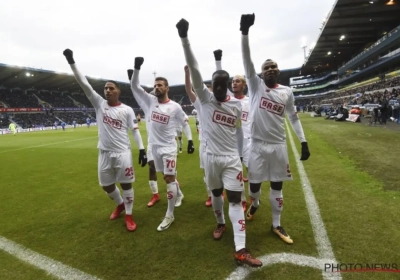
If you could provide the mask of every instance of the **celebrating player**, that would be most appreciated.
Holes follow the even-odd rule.
[[[228,94],[235,97],[236,99],[240,100],[242,108],[242,115],[241,117],[243,133],[244,137],[243,142],[243,156],[241,159],[244,165],[248,168],[248,163],[250,143],[251,125],[250,119],[248,115],[249,113],[249,100],[248,96],[245,96],[244,92],[246,88],[246,82],[245,78],[241,75],[236,75],[232,80],[232,92],[228,90]],[[222,50],[214,50],[214,55],[216,66],[216,70],[222,70]],[[244,211],[246,212],[247,202],[244,190],[242,196],[242,206]],[[248,182],[247,178],[243,178],[243,182]]]
[[[182,200],[184,194],[179,195],[178,186],[176,179],[177,146],[175,141],[176,129],[179,122],[183,127],[184,132],[188,140],[188,146],[187,150],[190,155],[194,152],[191,130],[187,123],[186,115],[179,104],[169,99],[168,94],[169,87],[167,79],[161,77],[155,78],[154,90],[155,96],[148,93],[140,86],[139,79],[140,68],[144,61],[143,57],[136,57],[133,74],[131,81],[131,88],[134,96],[137,101],[144,104],[146,110],[145,114],[149,116],[150,120],[148,127],[150,130],[150,137],[149,141],[152,145],[152,149],[156,171],[163,173],[167,188],[168,208],[164,219],[157,229],[159,231],[167,230],[174,220],[174,210],[176,202]]]
[[[302,149],[302,153],[301,160],[307,160],[310,154],[301,123],[298,116],[294,103],[294,96],[292,90],[285,86],[278,84],[279,71],[277,63],[271,59],[267,59],[261,66],[262,75],[262,79],[257,76],[253,63],[251,59],[248,34],[250,27],[254,24],[255,14],[241,16],[240,29],[242,33],[242,51],[245,74],[249,89],[249,93],[251,112],[252,128],[250,155],[251,159],[248,164],[250,188],[250,195],[253,199],[251,207],[248,210],[246,216],[248,220],[252,220],[259,206],[259,201],[261,189],[261,183],[265,181],[270,181],[270,201],[272,209],[272,225],[271,230],[276,234],[285,242],[289,244],[293,244],[293,241],[281,225],[280,220],[283,204],[283,200],[282,191],[283,181],[293,180],[290,170],[286,143],[285,122],[285,113],[287,114],[293,128],[301,143]]]
[[[117,207],[109,219],[113,220],[119,217],[121,213],[125,210],[125,220],[126,226],[129,231],[134,231],[137,227],[132,218],[132,213],[134,194],[132,184],[135,180],[135,176],[132,162],[131,145],[128,133],[129,128],[132,130],[133,137],[140,151],[139,156],[139,165],[145,166],[147,162],[146,155],[141,136],[138,130],[136,118],[133,109],[119,101],[120,91],[119,85],[114,81],[107,81],[104,88],[105,99],[95,92],[87,80],[78,70],[73,57],[73,52],[67,48],[63,53],[70,65],[76,79],[95,109],[99,133],[98,150],[99,148],[98,167],[98,176],[100,184],[107,193],[116,203]],[[122,199],[119,189],[115,186],[115,182],[119,182],[123,191],[123,197]]]
[[[243,190],[242,171],[242,167],[239,154],[241,152],[243,140],[243,133],[241,127],[241,106],[240,101],[227,95],[229,79],[229,75],[226,71],[220,70],[215,72],[212,77],[213,95],[207,88],[204,83],[200,73],[198,64],[191,49],[187,35],[189,24],[185,19],[181,19],[176,26],[183,46],[186,62],[189,67],[194,89],[199,99],[201,109],[203,141],[206,140],[204,165],[206,176],[206,182],[212,192],[212,204],[215,216],[218,224],[213,233],[214,239],[218,240],[222,238],[223,233],[226,229],[225,223],[222,194],[224,185],[226,191],[229,203],[229,216],[233,227],[235,247],[235,258],[239,263],[254,266],[261,266],[262,262],[253,257],[245,247],[246,235],[244,213],[241,206],[241,194]]]

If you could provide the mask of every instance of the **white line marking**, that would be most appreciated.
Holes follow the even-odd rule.
[[[315,197],[310,183],[303,164],[300,160],[300,156],[296,147],[296,146],[290,129],[286,121],[286,129],[288,136],[290,144],[292,148],[301,182],[304,194],[307,207],[309,214],[314,235],[316,242],[317,248],[320,258],[327,259],[336,260],[333,252],[332,246],[329,240],[326,229],[323,222],[320,212],[318,204]],[[341,275],[338,273],[334,273],[334,279],[341,279]]]
[[[263,267],[279,263],[289,263],[302,266],[312,267],[318,269],[322,272],[323,279],[328,279],[341,280],[342,278],[340,273],[330,273],[324,271],[325,263],[337,264],[324,224],[322,220],[317,201],[316,200],[302,162],[300,160],[300,156],[293,139],[291,131],[286,121],[285,120],[286,130],[290,144],[292,148],[301,182],[310,219],[316,242],[319,258],[295,254],[282,253],[278,254],[268,254],[261,257],[260,259],[263,263]],[[239,267],[225,280],[244,279],[252,272],[257,270],[245,267]]]
[[[49,146],[54,145],[62,144],[66,143],[79,141],[89,139],[96,138],[99,136],[91,136],[93,137],[82,138],[70,140],[68,140],[60,142],[50,143],[33,146],[16,149],[11,150],[1,151],[0,154],[10,152],[16,151],[29,149],[34,148]]]
[[[1,236],[0,237],[0,249],[23,261],[32,265],[45,271],[49,274],[59,279],[74,280],[99,280],[99,278],[85,273],[77,269],[70,267],[52,259],[35,252],[20,245]]]

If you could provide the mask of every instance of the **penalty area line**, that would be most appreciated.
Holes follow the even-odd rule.
[[[0,249],[21,260],[40,269],[45,271],[49,274],[59,279],[72,280],[99,280],[101,279],[91,275],[69,266],[33,251],[22,246],[1,236],[0,237]]]

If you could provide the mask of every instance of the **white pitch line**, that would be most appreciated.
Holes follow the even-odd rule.
[[[340,273],[336,272],[326,272],[324,271],[326,263],[333,264],[337,264],[324,224],[322,220],[318,205],[313,192],[302,162],[300,160],[300,156],[293,139],[292,134],[287,122],[285,122],[289,141],[292,148],[299,174],[306,203],[310,218],[319,257],[315,257],[296,254],[283,253],[277,254],[268,254],[259,258],[263,263],[262,268],[273,264],[282,263],[287,263],[319,269],[322,273],[323,280],[341,280],[342,278]],[[226,280],[241,279],[245,279],[249,274],[259,269],[253,269],[245,266],[243,267],[239,267],[226,278]]]
[[[68,266],[61,263],[24,247],[20,245],[1,236],[0,237],[0,249],[25,262],[45,271],[49,274],[59,279],[72,280],[98,280],[101,279],[91,275],[83,272],[79,270]]]
[[[292,133],[286,121],[286,129],[296,162],[297,167],[300,178],[301,181],[306,203],[308,210],[314,235],[316,242],[317,248],[320,258],[325,259],[336,260],[333,252],[332,246],[329,240],[327,232],[321,216],[318,204],[315,197],[310,183],[303,164],[300,160],[300,156],[294,142]],[[340,273],[336,273],[333,275],[329,274],[329,279],[341,279]],[[324,278],[328,277],[328,275],[325,275]],[[312,155],[309,159],[312,160]]]
[[[48,146],[62,144],[66,143],[79,141],[89,139],[96,138],[99,136],[91,136],[93,137],[82,138],[70,140],[68,140],[60,142],[50,143],[33,146],[16,149],[11,150],[1,151],[0,154],[4,153],[17,151],[29,149],[34,148],[36,148]]]

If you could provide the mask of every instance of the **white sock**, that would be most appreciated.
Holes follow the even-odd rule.
[[[181,190],[180,185],[176,179],[175,181],[177,185],[178,192],[177,196],[179,196],[179,197],[183,195],[182,191]]]
[[[212,195],[211,191],[207,185],[206,182],[205,176],[204,175],[203,179],[206,189],[208,196],[209,197],[213,196]]]
[[[131,189],[127,190],[123,190],[123,198],[125,207],[125,211],[126,215],[132,215],[133,204],[134,198],[134,192],[132,187]]]
[[[253,198],[252,206],[256,207],[257,209],[259,206],[259,201],[261,194],[261,187],[260,190],[258,192],[254,193],[250,190],[249,191],[249,195],[252,199]]]
[[[168,208],[166,214],[167,217],[174,217],[174,212],[176,200],[178,192],[178,188],[176,182],[172,182],[172,183],[167,184],[167,190]]]
[[[158,194],[158,188],[157,181],[149,181],[149,185],[151,190],[153,194]]]
[[[117,205],[119,205],[123,203],[123,200],[120,193],[119,189],[116,186],[115,189],[113,192],[109,193],[107,193],[111,199],[115,201]]]
[[[273,227],[277,227],[280,226],[280,219],[283,206],[283,199],[282,190],[277,191],[277,190],[270,189],[270,200],[272,211]]]
[[[224,211],[223,207],[224,205],[224,201],[221,194],[219,197],[214,197],[216,196],[212,195],[212,205],[214,212],[215,217],[216,217],[218,225],[219,224],[225,224]]]
[[[246,238],[246,232],[245,225],[244,212],[241,204],[239,203],[229,203],[229,216],[232,223],[234,235],[234,239],[235,247],[236,252],[244,248],[245,248]]]
[[[245,188],[244,188],[241,195],[241,201],[248,201],[246,199]]]

